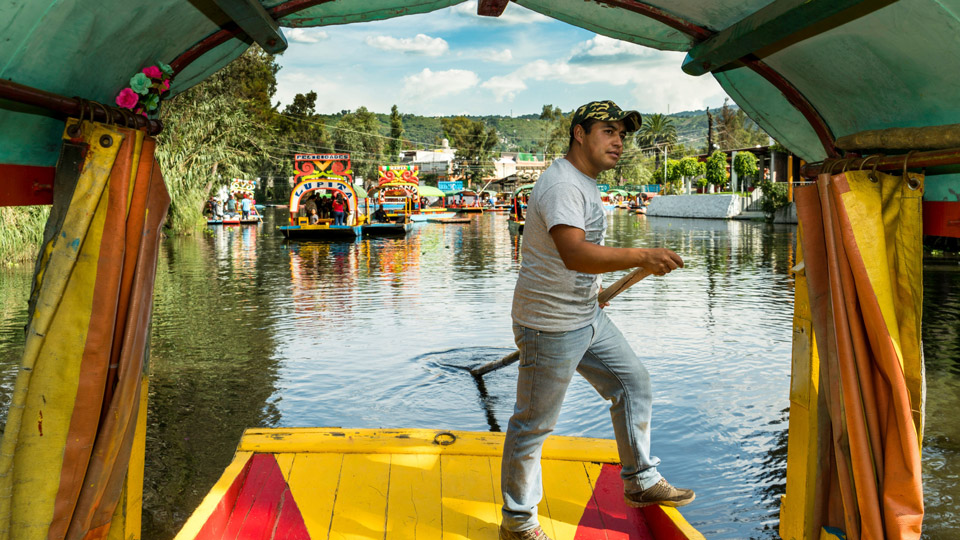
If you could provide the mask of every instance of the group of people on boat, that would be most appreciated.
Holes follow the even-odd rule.
[[[323,197],[320,192],[316,192],[305,202],[305,208],[311,225],[316,225],[322,220],[332,220],[331,225],[338,226],[342,226],[346,225],[346,210],[347,206],[342,194],[338,193],[331,197]]]
[[[229,219],[238,216],[242,219],[250,219],[255,213],[255,201],[252,195],[248,193],[229,193],[226,200],[221,200],[220,198],[211,196],[207,203],[205,212],[211,220],[223,220],[225,217]]]

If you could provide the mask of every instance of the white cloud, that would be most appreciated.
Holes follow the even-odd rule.
[[[511,61],[514,58],[510,49],[505,49],[502,51],[492,51],[485,55],[485,58],[490,61],[503,63]]]
[[[597,35],[593,38],[574,47],[567,58],[550,61],[541,59],[528,63],[508,74],[491,77],[479,86],[492,92],[498,102],[513,101],[519,93],[529,88],[529,81],[554,81],[563,85],[579,86],[598,83],[614,87],[625,87],[645,110],[665,110],[668,104],[673,111],[698,109],[723,97],[723,91],[711,77],[694,78],[686,75],[679,68],[685,53],[657,51]],[[622,104],[635,109],[634,105]]]
[[[528,89],[522,77],[518,76],[514,73],[506,76],[495,76],[482,83],[481,87],[491,90],[498,102],[508,101],[512,101],[518,92]]]
[[[498,22],[508,24],[524,24],[546,22],[554,20],[550,18],[511,2],[507,6],[502,14],[497,18],[477,15],[477,0],[470,0],[454,7],[453,12],[461,16],[471,16],[481,21]]]
[[[595,61],[610,62],[611,60],[632,61],[639,59],[655,60],[660,58],[660,51],[628,42],[597,34],[594,38],[575,46],[571,54],[571,62],[586,62]]]
[[[288,28],[283,30],[283,32],[288,41],[298,43],[310,44],[317,43],[328,39],[329,35],[325,31],[314,28]]]
[[[449,50],[449,45],[443,38],[433,38],[424,34],[418,34],[413,38],[396,38],[389,36],[369,36],[365,38],[365,42],[369,45],[382,50],[391,51],[399,51],[404,53],[419,54],[429,56],[441,56]]]
[[[477,85],[479,81],[477,74],[471,71],[455,69],[440,71],[433,71],[425,67],[421,72],[404,77],[404,92],[407,96],[414,97],[420,100],[434,98],[462,92]]]

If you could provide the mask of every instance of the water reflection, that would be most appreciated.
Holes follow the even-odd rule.
[[[523,237],[509,234],[504,214],[483,215],[464,225],[418,224],[406,238],[363,239],[356,242],[286,242],[275,230],[270,213],[262,226],[217,228],[202,237],[166,239],[161,247],[154,317],[144,521],[144,539],[170,539],[230,461],[243,428],[265,426],[413,427],[496,431],[507,424],[514,401],[516,367],[508,367],[484,376],[481,387],[464,368],[499,358],[513,350],[509,311]],[[685,257],[686,268],[665,277],[647,279],[618,297],[608,311],[650,370],[655,387],[653,453],[663,459],[663,472],[671,482],[697,488],[698,499],[682,513],[709,538],[776,538],[779,498],[784,485],[791,335],[795,228],[745,222],[654,218],[618,213],[610,215],[609,246],[670,247]],[[959,273],[927,270],[924,326],[929,392],[924,461],[927,502],[926,538],[948,538],[960,523],[956,514],[960,429],[951,412],[960,404]],[[22,344],[29,271],[0,271],[0,402],[5,408]],[[581,378],[574,378],[556,431],[561,434],[613,438],[606,404]]]

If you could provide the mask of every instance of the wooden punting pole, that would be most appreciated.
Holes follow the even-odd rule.
[[[154,135],[162,131],[162,123],[157,120],[152,120],[128,110],[109,106],[80,98],[70,98],[0,78],[0,98],[27,105],[38,107],[62,114],[66,116],[81,118],[91,118],[96,121],[130,127],[137,129],[146,128],[149,134]]]
[[[804,165],[801,169],[801,175],[806,178],[816,178],[819,174],[827,172],[834,173],[839,173],[845,170],[872,170],[889,171],[902,170],[906,168],[923,168],[956,165],[960,164],[960,148],[926,151],[912,151],[905,154],[895,155],[887,155],[877,154],[864,157],[842,158]]]

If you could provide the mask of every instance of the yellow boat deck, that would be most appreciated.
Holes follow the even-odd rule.
[[[500,458],[504,436],[499,433],[451,432],[417,429],[395,430],[347,430],[335,428],[296,428],[292,429],[250,429],[244,434],[235,458],[178,535],[177,540],[218,538],[313,539],[446,539],[496,540],[501,517]],[[635,510],[624,505],[615,442],[607,440],[556,436],[548,438],[542,453],[544,498],[539,507],[539,518],[545,532],[555,540],[684,539],[703,538],[675,509],[655,506]]]

